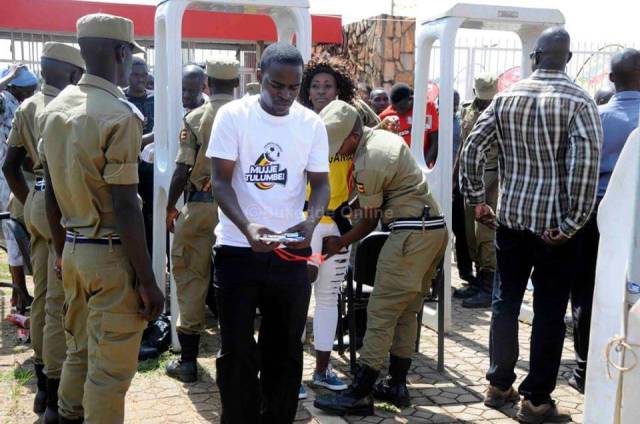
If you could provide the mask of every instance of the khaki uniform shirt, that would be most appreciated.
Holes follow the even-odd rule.
[[[138,156],[141,145],[143,117],[137,108],[126,100],[122,91],[115,85],[97,76],[85,74],[76,86],[68,86],[46,107],[46,117],[39,123],[42,140],[39,146],[42,160],[46,161],[55,193],[62,215],[62,225],[68,230],[73,230],[87,237],[96,238],[116,233],[114,211],[110,185],[130,185],[138,183]]]
[[[214,119],[220,107],[234,99],[232,95],[217,94],[211,96],[209,101],[206,102],[201,106],[193,110],[184,117],[183,124],[179,139],[179,148],[176,163],[187,165],[191,170],[187,186],[187,191],[201,191],[207,182],[211,177],[211,168],[212,160],[205,155],[207,150]]]
[[[440,209],[430,193],[429,188],[423,173],[408,147],[402,138],[387,131],[364,128],[364,133],[353,159],[354,168],[353,173],[354,187],[358,196],[360,207],[365,208],[378,208],[382,210],[382,222],[387,224],[398,218],[422,218],[425,204],[429,207],[431,217],[440,215]]]
[[[16,111],[11,132],[7,141],[10,146],[24,148],[28,157],[32,160],[34,173],[38,177],[44,177],[43,168],[37,150],[37,144],[40,137],[39,132],[39,128],[37,120],[41,119],[45,108],[51,100],[55,98],[61,91],[55,87],[44,84],[41,91],[24,101]]]
[[[462,142],[457,156],[461,153],[464,143],[472,131],[475,124],[483,111],[478,110],[475,101],[474,101],[462,109],[461,116],[461,128]],[[485,171],[497,171],[498,167],[498,146],[497,143],[489,149],[486,153]]]

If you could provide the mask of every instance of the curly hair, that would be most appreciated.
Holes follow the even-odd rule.
[[[299,102],[308,108],[313,109],[310,99],[310,88],[312,79],[318,74],[322,73],[326,73],[331,75],[335,78],[338,92],[338,99],[348,103],[352,103],[356,96],[356,86],[347,68],[347,64],[345,60],[337,57],[313,57],[305,69],[302,80],[299,95]]]

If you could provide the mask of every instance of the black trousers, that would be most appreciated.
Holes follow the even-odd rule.
[[[519,393],[536,404],[548,402],[556,384],[566,330],[564,320],[570,292],[573,271],[568,264],[572,264],[575,253],[575,239],[562,245],[553,247],[545,244],[539,236],[527,231],[520,231],[499,227],[496,234],[497,263],[499,276],[494,282],[491,326],[490,331],[490,368],[486,376],[491,384],[503,390],[509,388],[514,382],[516,378],[514,371],[519,356],[518,333],[518,318],[524,294],[530,275],[534,286],[533,301],[534,316],[530,344],[529,373],[519,387]]]
[[[574,347],[577,365],[573,372],[574,377],[579,384],[583,385],[586,381],[587,358],[589,347],[589,339],[597,259],[599,240],[599,233],[597,225],[597,214],[595,211],[588,221],[574,236],[577,251],[573,265],[574,275],[570,291],[572,310]]]
[[[274,253],[256,253],[248,248],[217,246],[214,250],[214,277],[221,335],[221,348],[217,358],[216,376],[221,395],[222,409],[221,423],[226,424],[284,424],[293,422],[297,410],[299,385],[302,377],[303,359],[301,336],[305,325],[311,290],[307,275],[307,265],[305,261],[292,262],[284,261]],[[256,308],[260,308],[261,318],[258,342],[254,340],[254,323]],[[293,253],[306,256],[310,255],[310,248]]]
[[[452,228],[455,238],[455,248],[456,260],[458,271],[461,276],[467,276],[472,274],[473,270],[473,264],[469,252],[466,235],[465,220],[465,208],[463,196],[456,185],[453,195],[452,212]]]

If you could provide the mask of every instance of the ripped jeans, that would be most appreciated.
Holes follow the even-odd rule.
[[[312,284],[314,293],[315,305],[315,312],[313,322],[314,348],[319,351],[328,352],[332,350],[338,319],[338,312],[337,303],[340,286],[347,272],[350,252],[350,248],[333,256],[320,265],[316,279]],[[322,253],[323,238],[330,236],[341,236],[336,223],[320,223],[316,226],[312,237],[311,246],[313,254]]]

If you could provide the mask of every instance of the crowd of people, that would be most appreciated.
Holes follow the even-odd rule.
[[[355,81],[340,57],[315,57],[306,66],[298,49],[286,43],[275,43],[263,50],[256,78],[242,98],[234,99],[241,78],[238,61],[222,57],[184,66],[182,74],[182,125],[166,209],[166,227],[173,235],[169,264],[177,288],[179,356],[165,367],[167,375],[184,382],[197,382],[199,348],[208,305],[217,315],[221,343],[216,362],[216,382],[221,392],[221,423],[286,423],[294,420],[298,400],[307,396],[302,377],[302,350],[310,297],[314,294],[313,339],[316,360],[312,384],[336,392],[316,398],[315,407],[333,414],[371,415],[374,397],[404,408],[412,403],[406,381],[416,340],[418,316],[450,239],[446,221],[412,152],[413,88],[398,82],[388,91]],[[78,49],[55,41],[44,44],[41,60],[41,80],[24,66],[12,66],[0,76],[0,159],[6,184],[0,184],[0,207],[11,212],[3,224],[14,291],[12,302],[20,312],[29,308],[37,390],[33,407],[46,423],[124,423],[124,399],[136,369],[143,330],[163,312],[165,299],[151,267],[153,215],[154,108],[153,79],[133,35],[133,22],[123,17],[93,13],[77,20]],[[563,422],[572,419],[553,400],[565,333],[564,317],[571,298],[577,365],[569,384],[584,392],[598,241],[597,210],[618,157],[630,133],[638,126],[640,110],[640,52],[628,48],[612,57],[610,78],[615,90],[598,91],[597,102],[567,76],[564,69],[571,58],[569,33],[554,27],[541,34],[530,56],[534,73],[500,93],[494,76],[484,75],[475,78],[473,100],[460,104],[460,96],[454,92],[454,154],[452,230],[459,276],[469,284],[453,293],[468,308],[492,308],[486,405],[495,408],[522,399],[517,418],[524,423]],[[331,369],[331,355],[339,318],[338,299],[357,244],[376,229],[387,233],[376,267],[375,285],[369,299],[365,332],[355,374],[349,385]],[[517,391],[513,388],[518,351],[518,315],[529,280],[535,288],[529,372]],[[428,101],[423,154],[428,167],[437,163],[439,118],[437,103]],[[24,277],[27,261],[33,270],[34,296],[30,298]],[[30,239],[30,249],[21,245],[20,230]],[[261,327],[256,341],[254,323],[259,312]],[[378,378],[388,360],[387,377]]]

